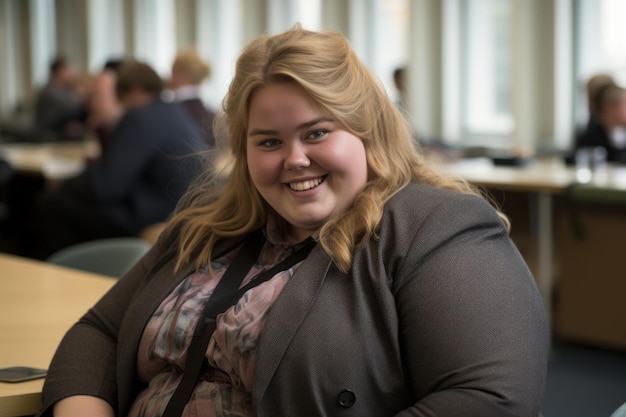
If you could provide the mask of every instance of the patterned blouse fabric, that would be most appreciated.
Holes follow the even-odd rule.
[[[278,273],[269,280],[247,291],[235,306],[218,316],[216,330],[211,338],[206,352],[209,368],[201,377],[182,415],[186,417],[222,417],[245,417],[254,416],[251,393],[257,345],[265,324],[267,313],[283,288],[300,265],[296,264],[292,268]],[[141,338],[137,363],[139,376],[148,385],[137,397],[128,417],[149,417],[162,415],[167,403],[181,380],[187,352],[199,316],[217,284],[234,258],[239,248],[212,262],[212,272],[207,269],[192,273],[184,280],[166,297],[150,319]],[[276,237],[278,231],[274,228],[273,233],[269,233],[258,260],[244,279],[243,286],[290,255],[301,246],[282,243]]]

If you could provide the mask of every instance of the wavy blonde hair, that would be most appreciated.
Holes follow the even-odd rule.
[[[191,83],[195,85],[198,85],[211,76],[211,65],[201,57],[195,49],[190,48],[181,50],[178,52],[172,65],[172,72],[180,71],[186,75]]]
[[[441,176],[431,169],[415,147],[410,127],[377,80],[358,58],[346,39],[337,32],[311,32],[297,27],[276,36],[263,35],[249,43],[237,61],[236,72],[223,103],[223,112],[215,125],[218,129],[220,118],[224,118],[229,140],[227,163],[217,163],[219,169],[205,173],[186,194],[169,224],[169,229],[180,228],[179,265],[190,260],[194,255],[198,267],[209,262],[214,244],[222,238],[244,235],[266,224],[271,209],[254,187],[248,172],[246,148],[249,103],[255,91],[272,83],[291,82],[300,86],[318,108],[363,141],[369,170],[369,179],[363,190],[356,198],[350,210],[325,224],[320,231],[319,242],[340,270],[349,272],[355,248],[376,236],[386,202],[398,191],[411,182],[424,183],[465,193],[478,194],[476,190],[463,180]],[[227,170],[224,181],[220,182],[220,170]]]

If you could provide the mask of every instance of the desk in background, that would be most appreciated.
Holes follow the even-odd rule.
[[[0,157],[6,160],[18,174],[40,176],[49,181],[60,180],[80,173],[84,168],[87,159],[97,157],[99,153],[99,144],[93,139],[87,139],[83,141],[48,143],[10,143],[0,144]]]
[[[0,184],[0,218],[5,235],[5,245],[1,250],[15,252],[14,246],[19,245],[13,242],[20,239],[21,232],[30,221],[29,217],[35,205],[39,195],[46,189],[53,189],[63,180],[79,174],[84,170],[87,160],[98,156],[100,151],[98,143],[95,139],[86,139],[82,141],[43,143],[13,142],[7,143],[0,143],[0,158],[6,161],[12,171],[5,182]]]
[[[0,253],[0,368],[12,366],[27,366],[47,368],[58,345],[65,332],[115,283],[114,279],[76,270],[64,268],[41,262]],[[29,415],[37,413],[41,406],[41,391],[44,379],[18,383],[0,383],[0,417],[9,417]]]
[[[561,260],[561,281],[558,287],[555,312],[556,335],[561,338],[622,351],[626,351],[626,305],[624,301],[626,293],[626,167],[622,166],[602,173],[589,184],[576,185],[568,189],[568,205],[562,208],[557,219],[557,255]]]

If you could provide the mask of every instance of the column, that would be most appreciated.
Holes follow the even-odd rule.
[[[18,58],[21,49],[19,43],[19,4],[20,0],[2,0],[0,3],[0,48],[3,52],[3,59],[0,59],[0,93],[0,111],[3,120],[8,115],[13,115],[15,111],[15,107],[23,97],[20,96],[23,94],[19,87],[22,83],[20,80],[22,72],[20,69],[20,62],[23,62]]]
[[[199,53],[211,62],[213,70],[211,79],[202,87],[202,96],[206,103],[215,109],[220,107],[234,73],[235,62],[243,47],[243,41],[241,24],[243,13],[240,0],[212,0],[208,1],[198,1],[196,7],[197,45]]]
[[[89,48],[86,31],[90,28],[86,18],[86,2],[73,0],[55,0],[56,13],[56,37],[57,43],[56,48],[58,53],[66,57],[80,70],[84,71],[88,68],[87,59],[87,55]]]
[[[442,110],[442,124],[441,131],[442,137],[447,139],[448,143],[458,143],[461,138],[462,134],[461,110],[459,98],[462,97],[462,90],[460,81],[459,70],[462,64],[460,43],[461,35],[460,31],[461,23],[461,9],[460,0],[444,0],[442,7],[442,18],[446,28],[442,33],[442,75],[443,79],[442,86]]]
[[[49,67],[52,60],[57,52],[56,48],[55,17],[55,3],[47,0],[29,0],[29,19],[30,27],[35,29],[30,31],[30,41],[31,47],[30,51],[31,79],[33,86],[39,86],[44,85],[49,77]]]
[[[96,72],[102,69],[106,61],[113,58],[118,59],[122,58],[126,55],[124,40],[126,32],[124,24],[124,15],[123,0],[88,0],[86,13],[87,41],[87,66],[91,72]]]
[[[441,53],[442,45],[442,5],[439,1],[425,0],[410,0],[410,7],[411,21],[409,32],[409,99],[410,111],[417,134],[423,137],[438,136],[441,131],[442,112],[449,108],[442,109],[441,93],[442,89],[442,57]]]
[[[133,36],[135,43],[134,56],[149,63],[160,75],[165,77],[169,76],[176,49],[175,31],[174,6],[173,0],[161,0],[157,1],[147,0],[134,0],[133,20],[134,26]]]
[[[554,70],[553,74],[554,84],[554,141],[553,146],[560,149],[569,149],[574,133],[575,123],[574,119],[575,103],[574,93],[576,86],[574,75],[574,20],[573,6],[571,0],[555,0],[554,23]]]
[[[321,29],[327,29],[334,30],[344,34],[347,37],[350,31],[349,18],[349,0],[322,0],[321,5]]]

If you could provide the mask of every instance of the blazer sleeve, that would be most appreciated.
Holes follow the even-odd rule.
[[[536,417],[540,415],[547,368],[548,337],[545,310],[534,280],[497,214],[487,202],[472,195],[443,201],[424,219],[399,269],[394,288],[399,319],[401,344],[405,357],[405,368],[414,396],[419,401],[397,416],[478,416],[521,416]]]
[[[134,296],[141,288],[152,266],[157,263],[167,244],[163,239],[158,242],[125,276],[119,279],[116,283],[65,335],[55,353],[50,365],[43,389],[43,406],[40,416],[52,416],[52,406],[61,399],[74,395],[87,395],[102,398],[111,404],[116,410],[118,394],[116,377],[118,340],[119,330],[129,305]]]

